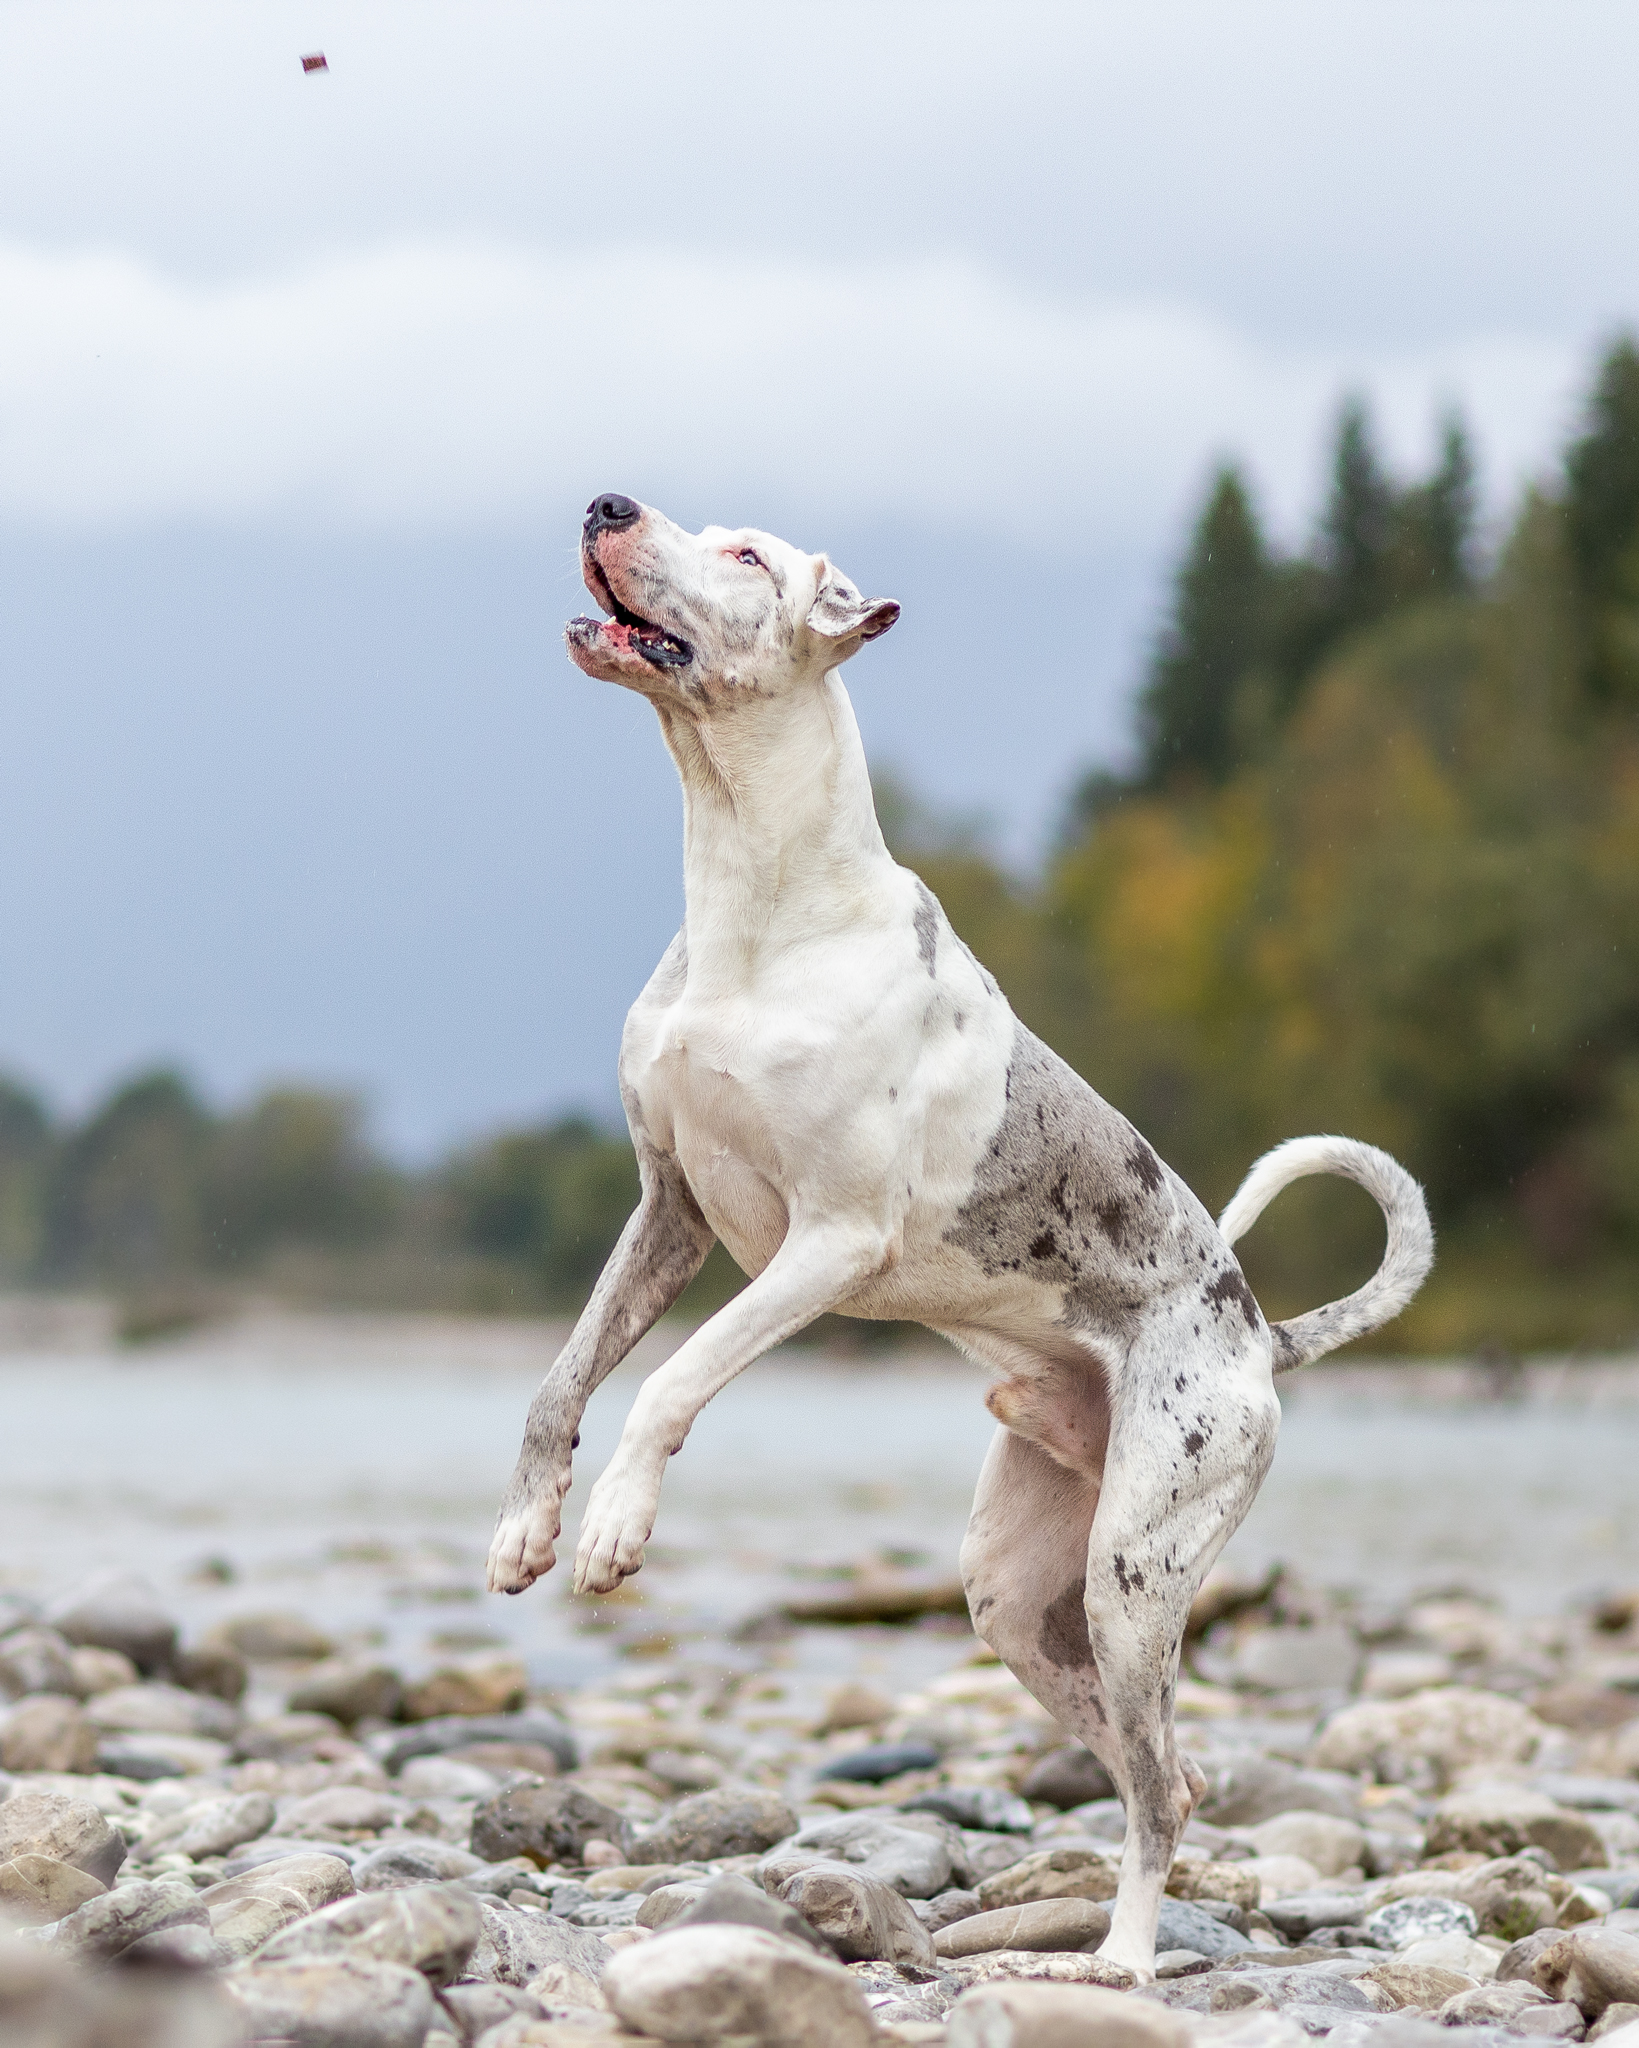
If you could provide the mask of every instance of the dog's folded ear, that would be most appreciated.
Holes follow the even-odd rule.
[[[886,599],[867,599],[823,556],[818,559],[818,587],[806,621],[809,629],[832,643],[873,639],[888,631],[900,615],[899,603]]]

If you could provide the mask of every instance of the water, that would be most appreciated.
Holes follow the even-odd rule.
[[[990,1429],[979,1374],[942,1352],[888,1354],[862,1362],[791,1350],[757,1364],[708,1408],[670,1471],[647,1568],[613,1601],[574,1601],[562,1571],[516,1601],[482,1593],[482,1555],[530,1397],[561,1330],[531,1325],[269,1316],[161,1349],[0,1352],[0,1583],[50,1596],[107,1567],[142,1569],[195,1629],[227,1614],[282,1606],[302,1610],[348,1640],[380,1642],[411,1673],[484,1640],[517,1647],[543,1684],[598,1676],[624,1651],[710,1640],[838,1569],[877,1555],[950,1572]],[[1281,1557],[1316,1579],[1399,1592],[1460,1581],[1525,1612],[1552,1610],[1578,1589],[1639,1578],[1639,1362],[1533,1369],[1514,1402],[1485,1398],[1485,1381],[1463,1368],[1319,1367],[1283,1387],[1286,1415],[1274,1470],[1229,1554],[1250,1565]],[[963,1642],[935,1624],[916,1629],[805,1630],[793,1649],[799,1664],[911,1684],[961,1653]],[[561,1553],[569,1555],[588,1482],[612,1451],[635,1385],[678,1340],[660,1332],[603,1389],[588,1413]]]

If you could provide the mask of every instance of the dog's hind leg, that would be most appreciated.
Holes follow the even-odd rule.
[[[1113,1405],[1096,1368],[1076,1374],[1056,1365],[1003,1381],[989,1403],[1003,1421],[986,1459],[961,1557],[974,1627],[1053,1716],[1106,1764],[1127,1808],[1128,1832],[1111,1931],[1100,1952],[1146,1979],[1153,1974],[1155,1924],[1173,1852],[1202,1786],[1200,1774],[1176,1747],[1171,1721],[1179,1654],[1191,1602],[1206,1571],[1254,1498],[1272,1453],[1278,1413],[1266,1366],[1214,1355],[1188,1357],[1141,1338],[1124,1361]]]
[[[1086,1559],[1086,1625],[1108,1719],[1108,1748],[1100,1751],[1121,1793],[1129,1824],[1111,1930],[1099,1953],[1147,1978],[1153,1973],[1157,1915],[1175,1847],[1203,1786],[1199,1774],[1178,1752],[1172,1725],[1179,1659],[1191,1602],[1206,1572],[1251,1505],[1273,1455],[1279,1412],[1269,1374],[1267,1339],[1251,1334],[1244,1346],[1174,1342],[1175,1317],[1135,1342],[1125,1363]]]
[[[642,1198],[606,1264],[585,1310],[531,1405],[520,1452],[498,1516],[488,1560],[488,1589],[519,1594],[552,1567],[580,1421],[590,1395],[679,1296],[702,1264],[714,1240],[675,1159],[639,1143]]]

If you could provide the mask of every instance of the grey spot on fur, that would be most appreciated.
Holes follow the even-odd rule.
[[[1205,1290],[1204,1300],[1214,1307],[1215,1314],[1221,1314],[1231,1301],[1239,1305],[1249,1328],[1256,1333],[1262,1325],[1261,1312],[1238,1264],[1232,1261]]]
[[[913,919],[919,953],[931,978],[935,975],[939,924],[941,913],[937,901],[923,883],[917,881],[918,905]]]
[[[1090,1664],[1093,1660],[1085,1609],[1085,1581],[1078,1578],[1043,1610],[1039,1640],[1042,1654],[1058,1668],[1067,1669]]]
[[[944,1238],[970,1254],[988,1275],[1022,1271],[1061,1290],[1065,1324],[1114,1335],[1124,1331],[1132,1314],[1167,1280],[1175,1280],[1176,1252],[1164,1273],[1148,1265],[1147,1251],[1172,1233],[1179,1216],[1179,1197],[1194,1207],[1132,1127],[1042,1042],[1018,1025],[1015,1035],[1002,1122],[988,1143],[971,1191]]]

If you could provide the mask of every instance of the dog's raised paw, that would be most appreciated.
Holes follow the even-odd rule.
[[[577,1550],[574,1585],[577,1593],[610,1593],[641,1568],[652,1521],[649,1515],[613,1502],[606,1508],[594,1497],[588,1504]]]
[[[559,1531],[557,1519],[537,1510],[503,1516],[498,1523],[487,1559],[486,1584],[490,1592],[521,1593],[552,1568],[555,1561],[555,1540]]]

